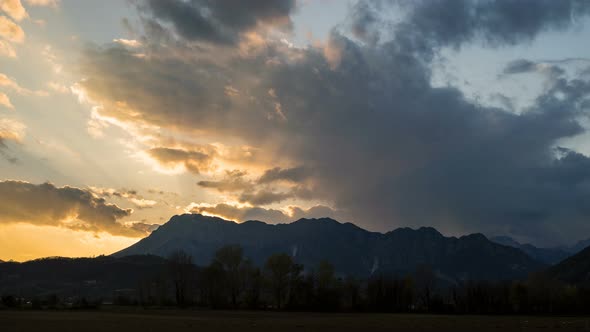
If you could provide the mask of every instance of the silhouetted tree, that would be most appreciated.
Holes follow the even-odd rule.
[[[256,267],[250,260],[245,260],[243,264],[242,263],[241,273],[243,277],[243,285],[245,293],[245,300],[247,307],[251,309],[255,309],[259,308],[261,300],[261,296],[263,285],[263,276],[260,268]]]
[[[357,279],[353,277],[349,276],[343,282],[342,296],[344,309],[353,310],[359,310],[361,305],[361,282]]]
[[[215,261],[219,263],[226,275],[225,281],[226,280],[231,299],[231,302],[234,308],[238,308],[238,299],[243,286],[241,273],[243,273],[242,266],[244,261],[243,254],[243,249],[237,245],[229,245],[218,250],[215,255]]]
[[[192,257],[187,253],[181,250],[177,250],[170,254],[168,258],[169,262],[169,268],[173,281],[175,293],[175,297],[177,305],[182,307],[187,305],[189,301],[187,297],[188,293],[189,284],[193,277],[194,267]]]
[[[265,272],[267,276],[277,309],[281,309],[287,295],[290,280],[294,265],[292,258],[286,254],[276,254],[269,257],[265,265]]]
[[[436,283],[436,277],[432,269],[428,266],[423,265],[416,268],[414,279],[415,281],[416,293],[421,303],[419,303],[423,310],[429,310],[432,304]]]
[[[339,305],[340,286],[335,276],[335,270],[333,265],[327,261],[323,260],[319,264],[316,271],[317,287],[317,305],[319,310],[336,310]]]

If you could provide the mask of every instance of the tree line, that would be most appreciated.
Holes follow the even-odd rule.
[[[182,307],[199,306],[217,309],[256,309],[328,311],[413,312],[467,314],[581,314],[590,312],[590,289],[568,285],[552,280],[541,274],[532,275],[525,281],[474,281],[452,282],[439,279],[435,272],[427,266],[420,266],[412,274],[405,276],[379,274],[363,279],[350,276],[344,277],[337,275],[333,265],[326,260],[307,270],[289,255],[283,253],[270,256],[262,267],[257,266],[244,256],[241,246],[234,245],[220,248],[208,266],[199,268],[193,264],[191,256],[180,250],[169,256],[169,275],[174,292],[174,304]],[[145,283],[141,289],[139,303],[145,305],[158,304],[154,291],[159,283]]]
[[[382,274],[376,274],[366,278],[344,277],[337,274],[333,265],[326,261],[307,269],[287,254],[281,253],[270,256],[263,265],[258,266],[245,256],[242,248],[237,245],[229,245],[218,250],[208,266],[197,266],[190,255],[183,251],[175,251],[170,255],[160,273],[137,281],[137,286],[132,289],[117,290],[110,296],[113,304],[152,307],[170,306],[221,309],[278,310],[308,311],[411,312],[460,314],[590,314],[590,288],[564,284],[546,277],[543,273],[530,276],[527,280],[511,281],[458,281],[445,280],[427,266],[420,266],[412,273],[405,276]],[[53,294],[45,298],[35,298],[32,306],[60,307],[60,298]],[[85,308],[97,306],[102,299],[77,298],[75,306]],[[9,307],[19,307],[21,299],[5,295],[0,303]]]

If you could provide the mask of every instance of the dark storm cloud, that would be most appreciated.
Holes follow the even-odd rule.
[[[147,0],[138,2],[140,9],[149,13],[152,18],[172,25],[177,33],[185,39],[195,41],[203,41],[220,44],[232,44],[238,41],[241,33],[253,30],[260,25],[266,25],[291,26],[289,15],[295,10],[296,0],[254,0],[244,1],[222,0],[192,0],[188,1],[178,0]]]
[[[353,35],[358,39],[368,44],[373,45],[377,44],[380,38],[379,25],[381,21],[378,16],[377,12],[382,6],[379,1],[374,1],[370,2],[364,1],[359,1],[351,8],[350,19],[350,28]]]
[[[404,2],[408,15],[394,30],[392,40],[373,45],[360,45],[335,31],[324,48],[285,49],[281,43],[268,41],[262,51],[248,56],[218,52],[224,63],[207,62],[197,55],[193,58],[164,53],[157,57],[138,57],[126,50],[107,48],[87,51],[82,68],[87,80],[80,83],[92,99],[107,104],[124,100],[135,114],[107,107],[104,114],[121,120],[152,124],[187,133],[198,132],[239,139],[276,158],[281,157],[312,171],[305,180],[313,183],[313,194],[306,197],[332,203],[344,218],[371,229],[386,230],[399,226],[432,225],[446,232],[496,232],[539,241],[561,241],[590,232],[587,188],[589,179],[583,170],[588,160],[577,152],[554,149],[563,140],[586,132],[579,121],[587,116],[590,89],[587,80],[556,78],[531,107],[517,114],[471,102],[455,87],[432,87],[429,57],[443,46],[456,47],[476,39],[488,42],[491,47],[529,41],[542,31],[565,28],[587,11],[588,2],[564,1],[453,1]],[[255,196],[244,197],[244,201],[254,200],[256,193],[278,194],[253,180],[252,189],[236,187],[231,179],[203,182],[199,186],[221,190],[238,189]],[[267,172],[262,178],[293,180],[293,174],[281,169]],[[231,209],[235,220],[244,217],[242,208],[220,205],[216,208]],[[229,212],[203,211],[230,216]],[[277,104],[282,116],[277,117]]]
[[[50,183],[36,184],[20,181],[5,180],[0,182],[0,223],[27,223],[35,225],[55,226],[84,231],[95,232],[105,232],[115,235],[134,237],[140,237],[148,234],[144,226],[140,227],[132,224],[128,227],[117,220],[131,215],[132,209],[123,209],[113,204],[107,203],[104,199],[97,196],[90,190],[66,186],[62,187],[57,187]]]
[[[408,11],[408,16],[398,27],[398,35],[399,41],[412,48],[427,53],[440,46],[446,46],[459,47],[464,43],[480,39],[491,46],[506,45],[513,45],[534,39],[539,33],[549,30],[561,30],[567,28],[590,12],[590,2],[582,0],[561,1],[545,0],[522,0],[518,1],[504,0],[419,0],[409,1],[384,2],[391,4],[395,4]]]

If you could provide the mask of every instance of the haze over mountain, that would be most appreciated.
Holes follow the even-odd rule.
[[[590,239],[585,239],[587,240],[582,240],[577,242],[577,243],[572,246],[567,247],[559,247],[566,251],[571,252],[569,253],[575,254],[580,252],[590,246]]]
[[[551,265],[555,264],[575,253],[566,249],[566,247],[546,248],[541,248],[534,246],[530,244],[522,244],[508,236],[498,236],[490,238],[491,241],[504,245],[520,249],[521,250],[533,258],[541,262]]]
[[[289,224],[272,225],[257,221],[237,223],[219,218],[193,214],[176,215],[147,237],[135,244],[112,255],[119,257],[130,255],[153,254],[165,257],[177,250],[183,250],[192,255],[196,264],[201,265],[209,263],[215,251],[226,245],[238,244],[244,248],[245,255],[260,265],[270,255],[276,253],[288,253],[308,269],[315,268],[323,259],[331,262],[340,274],[363,276],[382,273],[403,275],[413,273],[417,267],[424,265],[429,266],[443,279],[504,279],[524,277],[543,266],[520,250],[491,242],[483,234],[473,234],[457,238],[444,236],[433,228],[423,227],[419,229],[400,228],[384,234],[366,231],[350,223],[341,223],[330,218],[312,219],[301,219]]]
[[[490,238],[491,241],[508,246],[520,249],[536,260],[551,265],[558,263],[567,258],[583,250],[590,245],[590,239],[582,240],[570,246],[564,246],[544,248],[535,246],[531,244],[523,244],[508,236],[496,236]]]

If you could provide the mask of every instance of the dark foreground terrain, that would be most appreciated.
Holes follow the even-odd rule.
[[[348,331],[467,331],[471,332],[500,331],[590,331],[590,318],[574,317],[530,317],[508,316],[453,316],[378,314],[330,314],[308,313],[241,312],[205,311],[106,311],[84,311],[0,311],[0,326],[2,331],[42,331],[46,332],[89,331],[123,331],[127,332],[172,331],[335,331],[343,332]]]

